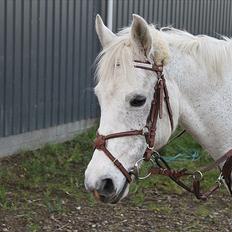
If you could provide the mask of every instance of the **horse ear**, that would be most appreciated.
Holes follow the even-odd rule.
[[[142,52],[147,58],[151,49],[152,43],[152,38],[150,33],[149,30],[147,22],[140,16],[135,14],[133,14],[133,19],[131,29],[131,36],[132,40],[135,44],[138,49],[139,47],[140,52]]]
[[[112,32],[105,26],[100,16],[100,15],[97,14],[95,24],[96,31],[99,39],[103,48],[109,44],[112,40],[116,38],[116,35]]]

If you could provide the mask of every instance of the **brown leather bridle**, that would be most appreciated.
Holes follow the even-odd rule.
[[[141,61],[135,60],[135,64],[134,67],[155,72],[157,75],[157,81],[154,88],[153,101],[152,99],[150,110],[145,127],[139,130],[133,130],[115,133],[107,135],[100,135],[98,132],[94,141],[95,149],[102,150],[105,154],[121,172],[125,176],[128,183],[131,183],[132,179],[131,174],[138,178],[138,173],[139,165],[136,164],[142,160],[149,161],[153,155],[154,162],[158,165],[153,167],[149,170],[149,174],[158,175],[164,175],[169,177],[179,185],[189,192],[194,193],[197,198],[204,200],[219,188],[223,180],[226,184],[230,193],[232,194],[231,184],[232,184],[231,178],[232,166],[232,149],[219,159],[199,171],[192,172],[188,172],[187,169],[175,170],[171,169],[164,159],[160,156],[158,152],[154,151],[156,129],[158,118],[162,119],[163,113],[163,101],[165,101],[166,106],[170,122],[171,129],[173,132],[174,127],[172,110],[170,104],[168,91],[163,71],[163,65],[152,64],[148,61]],[[144,136],[147,146],[142,159],[136,162],[135,169],[127,171],[117,158],[116,159],[106,147],[107,141],[114,138],[129,137],[132,136]],[[206,193],[202,193],[200,190],[200,182],[203,176],[203,173],[216,167],[225,162],[215,186]],[[185,176],[189,176],[193,177],[192,188],[183,183],[179,178]]]
[[[156,126],[158,118],[162,119],[163,109],[163,99],[165,100],[172,130],[173,130],[173,118],[172,111],[170,105],[168,93],[165,80],[163,73],[163,65],[159,66],[155,65],[155,64],[150,67],[145,66],[142,64],[151,64],[148,61],[144,62],[135,60],[136,63],[135,68],[145,69],[151,71],[156,72],[157,76],[157,80],[156,84],[154,88],[154,93],[149,114],[146,125],[143,129],[139,130],[134,130],[116,133],[110,134],[105,136],[97,133],[97,135],[94,143],[95,145],[95,149],[102,150],[114,164],[122,173],[126,178],[129,184],[132,180],[131,175],[123,166],[111,153],[106,147],[106,141],[110,139],[122,137],[135,136],[144,136],[147,144],[147,147],[143,156],[145,160],[150,160],[152,154],[154,149],[155,140],[156,132]],[[136,65],[141,64],[143,65]]]

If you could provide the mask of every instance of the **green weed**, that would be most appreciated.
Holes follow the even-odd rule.
[[[9,161],[1,163],[0,174],[0,206],[12,211],[21,210],[23,206],[27,210],[34,210],[32,206],[37,207],[36,204],[41,205],[49,212],[62,212],[66,209],[63,200],[67,198],[71,198],[77,202],[87,202],[91,205],[96,204],[91,194],[86,193],[84,186],[84,171],[91,157],[93,150],[92,146],[95,135],[96,127],[84,133],[77,136],[72,140],[61,144],[47,144],[44,148],[33,151],[25,151],[18,155],[9,159]],[[208,163],[212,161],[209,155],[194,141],[190,135],[186,134],[179,139],[170,144],[161,150],[162,156],[173,156],[179,153],[185,153],[189,154],[193,151],[199,153],[199,158],[195,161],[190,160],[171,162],[170,165],[177,169],[185,167],[191,170],[196,170]],[[152,189],[179,194],[184,191],[168,178],[160,176],[156,176],[134,183],[130,189],[130,201],[136,205],[142,205],[148,195],[147,190]],[[207,188],[213,184],[217,177],[217,172],[213,171],[204,179],[203,187]],[[158,206],[151,203],[148,207],[154,210],[159,210]],[[37,231],[37,225],[31,224],[31,231]],[[9,198],[7,191],[13,193]],[[32,203],[28,204],[29,198]],[[167,207],[166,211],[171,210]],[[199,214],[205,214],[200,211]]]

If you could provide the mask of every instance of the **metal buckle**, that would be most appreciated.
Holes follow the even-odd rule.
[[[135,176],[135,178],[139,180],[143,180],[147,178],[151,175],[151,173],[150,171],[147,175],[143,176],[140,176],[140,172],[139,171],[140,165],[145,159],[146,158],[142,158],[137,161],[132,169],[129,173]],[[151,162],[154,167],[155,165],[155,163],[153,159],[150,159],[149,162]]]
[[[192,175],[193,179],[196,181],[198,181],[202,180],[203,176],[202,172],[198,170],[199,171],[195,171]]]
[[[158,151],[154,150],[152,156],[154,158],[158,157],[159,159],[161,156]]]
[[[147,126],[146,126],[142,128],[142,134],[145,135],[149,132],[149,128],[148,130]]]
[[[222,172],[221,172],[217,180],[216,179],[216,184],[217,182],[220,188],[223,183],[223,177]]]
[[[150,147],[151,146],[147,145],[147,148],[152,151],[154,151],[155,146],[154,148],[154,146]]]
[[[158,75],[158,83],[160,83],[163,79],[161,74],[159,77]]]

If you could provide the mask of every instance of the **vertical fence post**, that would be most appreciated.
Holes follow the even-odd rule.
[[[112,32],[113,26],[113,0],[108,0],[107,9],[107,26]]]

